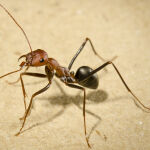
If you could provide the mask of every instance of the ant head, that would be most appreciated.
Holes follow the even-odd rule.
[[[20,65],[21,68],[18,70],[13,71],[3,75],[4,76],[0,76],[0,78],[2,78],[9,75],[20,71],[26,66],[27,66],[27,68],[31,66],[36,67],[42,66],[47,64],[48,62],[48,56],[47,54],[44,50],[38,49],[25,55],[23,55],[17,60],[19,60],[24,57],[26,58],[26,61],[23,61]]]
[[[24,62],[20,65],[22,66],[22,65],[26,66],[30,66],[37,67],[45,65],[48,63],[48,55],[47,54],[44,50],[38,49],[34,51],[29,53],[26,55],[22,55],[18,60],[24,57],[26,58],[26,62]]]

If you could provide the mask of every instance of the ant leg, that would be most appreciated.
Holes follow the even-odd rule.
[[[102,61],[106,62],[106,60],[97,53],[93,45],[91,40],[88,38],[86,38],[84,42],[83,42],[81,46],[78,50],[77,52],[72,59],[68,67],[69,71],[70,70],[74,62],[83,49],[87,42],[88,40],[90,44],[95,55],[99,57]]]
[[[11,72],[10,72],[4,75],[0,76],[0,78],[2,78],[8,75],[18,72],[22,70],[22,68],[19,69]]]
[[[121,80],[124,85],[128,91],[142,107],[148,110],[150,110],[150,108],[145,106],[138,98],[131,90],[126,83],[121,75],[119,71],[112,61],[109,61],[105,63],[96,69],[91,72],[90,73],[89,75],[79,82],[82,82],[88,78],[92,75],[99,71],[108,65],[110,65],[111,64],[114,68]]]
[[[28,107],[23,118],[23,121],[22,126],[19,131],[16,135],[17,136],[20,134],[25,124],[26,119],[30,111],[32,104],[33,98],[38,95],[44,92],[50,87],[52,79],[54,75],[54,71],[49,69],[46,65],[45,69],[46,75],[44,74],[37,73],[33,73],[27,72],[22,74],[27,75],[35,77],[40,77],[44,78],[47,77],[49,82],[45,87],[38,91],[33,94],[30,100],[29,106]],[[23,84],[23,86],[22,89],[24,86]]]
[[[81,46],[78,50],[76,54],[74,56],[69,64],[68,69],[71,70],[71,68],[74,62],[83,49],[87,42],[88,40],[90,44],[95,55],[99,57],[102,61],[106,62],[108,60],[106,60],[97,53],[93,45],[91,40],[88,38],[86,38],[84,42],[83,42]],[[111,60],[112,61],[116,59],[117,57],[118,56],[114,56]],[[107,69],[104,70],[107,71]]]
[[[27,95],[26,94],[24,84],[22,77],[24,75],[32,76],[35,77],[46,78],[47,76],[45,74],[37,73],[24,72],[20,74],[20,77],[22,89],[24,98],[24,102],[25,110],[26,112],[26,103],[25,99]],[[21,117],[20,119],[22,119]]]
[[[23,119],[24,119],[21,127],[18,133],[14,135],[18,136],[21,132],[25,124],[26,120],[27,117],[32,105],[33,98],[38,95],[44,92],[50,87],[51,83],[50,81],[45,87],[32,95],[28,108],[25,113],[25,115]]]
[[[14,84],[18,83],[20,80],[20,76],[16,81],[12,82],[6,81],[7,83],[11,85]],[[25,72],[29,69],[29,65],[25,70],[24,72]]]
[[[85,114],[85,110],[86,98],[86,93],[85,88],[82,87],[77,85],[65,83],[66,85],[72,88],[83,90],[84,94],[83,105],[83,111],[84,125],[84,131],[87,144],[90,149],[92,147],[90,146],[87,134],[86,127],[86,121],[85,116],[86,118]]]

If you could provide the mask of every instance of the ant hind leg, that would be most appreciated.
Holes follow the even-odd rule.
[[[137,104],[141,104],[138,106],[143,106],[141,107],[140,107],[143,111],[142,107],[145,109],[145,110],[149,110],[145,112],[150,112],[150,108],[144,105],[140,100],[132,91],[128,86],[126,82],[125,81],[117,68],[112,61],[108,61],[102,65],[91,72],[89,72],[91,73],[82,80],[79,82],[82,82],[97,72],[103,69],[107,66],[111,64],[117,73],[121,80],[124,85],[128,91],[129,93],[130,91],[130,93],[134,98],[136,101],[137,102],[139,103]]]

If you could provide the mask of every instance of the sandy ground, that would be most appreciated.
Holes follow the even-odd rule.
[[[119,56],[114,62],[123,76],[129,86],[145,105],[150,107],[150,91],[150,58],[150,1],[146,0],[106,0],[44,0],[28,0],[24,1],[18,0],[4,0],[0,2],[7,7],[27,33],[33,49],[41,48],[47,51],[49,57],[53,57],[63,66],[67,67],[71,59],[86,37],[91,38],[96,49],[100,55],[107,59],[111,59],[115,55]],[[16,137],[14,135],[19,129],[21,125],[19,118],[23,116],[24,110],[23,97],[20,82],[14,85],[10,85],[5,81],[15,81],[19,77],[19,73],[0,79],[0,150],[84,150],[88,149],[84,136],[82,110],[82,105],[83,93],[77,90],[69,88],[62,84],[58,79],[54,79],[53,83],[49,90],[41,95],[35,98],[34,105],[32,112],[25,125],[24,132],[20,136]],[[150,150],[150,114],[143,111],[134,104],[133,98],[127,91],[121,82],[113,67],[109,66],[107,72],[102,71],[98,74],[100,78],[100,84],[97,90],[87,90],[87,103],[86,107],[87,131],[90,136],[89,140],[93,150]],[[3,10],[0,8],[0,56],[1,60],[0,75],[18,69],[19,62],[17,61],[18,57],[29,52],[29,48],[22,33],[19,29]],[[89,44],[87,44],[84,51],[79,57],[71,70],[75,71],[79,66],[86,65],[95,68],[104,63],[94,55]],[[47,80],[30,77],[24,77],[25,86],[28,94],[27,101],[28,103],[33,93],[47,84]],[[30,71],[44,73],[44,67],[39,68],[31,68]]]

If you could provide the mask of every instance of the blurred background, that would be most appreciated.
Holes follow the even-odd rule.
[[[100,55],[108,60],[115,56],[119,56],[114,62],[128,85],[146,106],[150,106],[149,98],[150,80],[150,18],[150,1],[146,0],[91,0],[44,0],[28,0],[24,1],[20,0],[3,0],[1,3],[8,9],[25,31],[29,39],[33,49],[42,48],[48,53],[49,57],[55,58],[62,66],[67,67],[70,61],[87,36],[91,39],[95,48]],[[34,103],[31,115],[27,120],[23,133],[18,137],[13,136],[19,129],[21,125],[19,118],[23,116],[24,110],[23,97],[20,82],[10,86],[6,81],[12,82],[18,79],[19,73],[0,79],[0,149],[17,150],[33,149],[42,150],[78,150],[84,150],[88,149],[84,136],[82,111],[83,93],[77,90],[69,88],[55,78],[52,85],[49,90],[34,99]],[[90,144],[94,150],[150,150],[150,114],[143,111],[135,105],[133,98],[127,91],[121,82],[113,67],[109,66],[106,71],[102,71],[98,73],[100,83],[97,90],[87,90],[87,101],[86,110],[87,130]],[[17,61],[20,56],[30,52],[28,45],[21,31],[7,14],[0,8],[0,56],[1,60],[0,71],[0,76],[8,72],[18,69],[21,62]],[[74,64],[72,71],[76,71],[81,66],[86,65],[95,68],[103,64],[93,53],[88,42],[83,51]],[[47,80],[30,77],[24,77],[24,81],[28,96],[26,99],[29,102],[31,95],[47,84]],[[30,68],[29,72],[37,72],[44,73],[44,67],[38,68]]]

